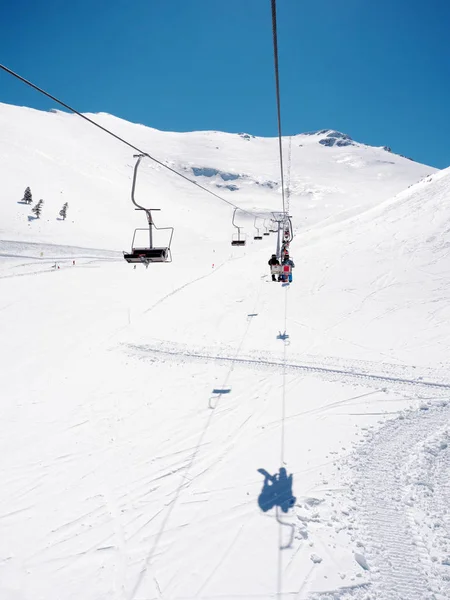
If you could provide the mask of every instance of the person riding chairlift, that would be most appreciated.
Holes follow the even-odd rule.
[[[276,255],[277,254],[273,254],[268,262],[268,263],[270,267],[277,265],[280,265],[280,263]],[[276,281],[276,278],[274,273],[272,273],[272,281]]]
[[[286,252],[284,256],[284,258],[282,262],[282,266],[286,266],[286,265],[290,266],[291,269],[288,276],[289,282],[292,282],[292,269],[296,267],[293,261],[290,257],[288,253]],[[286,278],[284,274],[282,274],[281,279],[282,277],[282,281],[286,281]]]
[[[282,243],[281,252],[281,259],[283,262],[285,255],[285,254],[289,254],[289,243],[290,242],[286,241]]]

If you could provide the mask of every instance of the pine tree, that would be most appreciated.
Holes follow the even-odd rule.
[[[63,206],[61,210],[59,211],[59,215],[65,220],[67,213],[68,205],[67,201]]]
[[[32,212],[35,214],[37,219],[39,219],[42,211],[42,209],[44,202],[41,198],[38,203],[32,208]]]
[[[32,202],[32,194],[29,186],[25,190],[23,199],[21,201],[27,204],[31,204]]]

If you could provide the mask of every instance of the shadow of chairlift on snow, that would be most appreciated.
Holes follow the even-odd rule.
[[[209,399],[208,406],[211,409],[215,409],[217,405],[217,403],[220,399],[222,395],[225,395],[231,393],[231,388],[227,388],[226,387],[222,388],[214,388]]]
[[[285,341],[289,339],[289,335],[285,332],[281,333],[281,331],[280,331],[276,338],[277,340],[281,340]]]
[[[276,475],[271,475],[264,469],[261,468],[257,471],[264,476],[263,488],[258,498],[258,504],[263,512],[267,512],[275,507],[276,511],[276,519],[279,524],[290,529],[289,539],[288,543],[280,546],[280,549],[286,549],[291,547],[294,538],[295,528],[293,524],[282,521],[280,517],[279,510],[286,513],[294,506],[296,499],[293,495],[292,489],[293,479],[292,473],[288,476],[285,468],[281,467]]]

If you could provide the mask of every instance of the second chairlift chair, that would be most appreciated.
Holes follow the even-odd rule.
[[[254,226],[257,232],[255,236],[254,234],[254,240],[262,240],[263,238],[261,234],[260,233],[260,229],[256,226],[256,222],[258,217],[256,215],[254,221]]]

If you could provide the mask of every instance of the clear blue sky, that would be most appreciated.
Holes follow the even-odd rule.
[[[160,129],[180,131],[208,129],[276,136],[276,117],[273,66],[270,0],[76,0],[5,0],[0,3],[0,61],[83,112],[106,112]],[[440,168],[450,166],[450,0],[277,0],[283,131],[285,135],[323,128],[336,128],[367,144],[391,146],[394,151]],[[0,71],[0,102],[50,109],[52,103]]]

